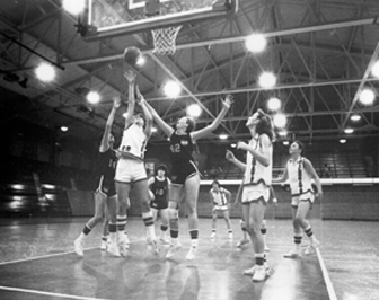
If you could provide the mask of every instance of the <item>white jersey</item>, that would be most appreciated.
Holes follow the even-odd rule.
[[[272,166],[273,146],[270,140],[269,145],[268,149],[263,149],[263,145],[261,140],[257,134],[253,139],[249,141],[249,146],[253,147],[253,149],[261,153],[264,153],[268,151],[271,158],[271,162],[269,166],[266,167],[259,162],[252,154],[251,152],[247,151],[246,168],[244,178],[244,185],[256,185],[262,182],[266,186],[270,186],[272,182]]]
[[[212,200],[214,205],[223,206],[223,205],[227,205],[228,201],[227,197],[226,192],[228,192],[228,190],[223,188],[219,188],[219,191],[213,191],[213,187],[210,191],[212,195]]]
[[[122,141],[121,144],[119,148],[120,150],[125,152],[129,152],[134,156],[139,159],[143,159],[144,155],[146,139],[146,137],[142,127],[138,125],[134,124],[133,124],[124,130]]]
[[[304,167],[304,157],[300,157],[296,160],[290,159],[287,163],[289,182],[291,190],[291,195],[294,196],[301,195],[306,193],[312,191],[311,182],[311,178],[310,176]]]

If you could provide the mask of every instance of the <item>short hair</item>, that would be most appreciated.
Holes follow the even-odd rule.
[[[257,111],[258,115],[258,122],[255,130],[258,135],[265,134],[267,134],[271,141],[275,140],[274,139],[274,131],[273,127],[272,118],[268,115],[264,113],[262,109],[258,109]]]
[[[215,179],[212,183],[212,186],[216,184],[216,185],[220,187],[220,183],[216,180]]]
[[[291,144],[293,143],[297,143],[299,145],[299,149],[302,150],[302,154],[304,154],[305,148],[304,144],[298,140],[293,140]]]
[[[156,170],[156,175],[158,175],[158,171],[161,170],[165,171],[166,176],[167,174],[167,169],[166,165],[159,165]]]
[[[195,127],[195,122],[192,118],[187,116],[187,125],[186,132],[189,133],[194,131]]]

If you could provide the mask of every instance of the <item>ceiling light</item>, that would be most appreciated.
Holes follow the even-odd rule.
[[[379,61],[376,61],[373,65],[371,71],[372,75],[377,78],[379,78]]]
[[[275,97],[271,97],[271,98],[267,100],[267,107],[270,111],[271,110],[275,111],[280,109],[281,107],[281,100]]]
[[[275,114],[273,118],[273,120],[274,126],[279,127],[284,127],[286,124],[286,119],[285,115],[284,115],[280,113],[281,114]]]
[[[190,116],[194,117],[198,117],[200,116],[202,112],[202,108],[197,104],[193,104],[189,106],[188,106],[186,110],[187,115]]]
[[[365,105],[372,105],[374,101],[375,95],[373,90],[369,88],[364,88],[361,92],[359,96],[359,98],[362,104]]]
[[[91,104],[97,104],[100,100],[100,96],[98,92],[94,91],[90,91],[87,96],[87,101]]]
[[[226,134],[220,134],[219,137],[220,140],[227,140],[228,139],[228,135]]]
[[[359,115],[352,115],[350,118],[351,120],[356,122],[361,120],[361,116]]]
[[[265,38],[262,34],[253,34],[249,36],[248,36],[245,41],[245,45],[248,51],[255,53],[263,52],[266,46],[267,42]]]
[[[343,131],[347,134],[350,134],[354,132],[355,131],[351,128],[347,128]]]
[[[178,82],[171,80],[167,82],[166,83],[164,87],[164,91],[166,96],[170,98],[176,98],[180,93],[180,87],[178,83]]]
[[[50,82],[54,80],[56,75],[55,70],[53,66],[47,63],[42,63],[36,68],[35,73],[36,77],[40,80],[44,82]]]
[[[79,14],[84,10],[85,6],[85,1],[83,0],[63,0],[62,3],[63,8],[70,13],[74,15],[78,15]]]
[[[343,143],[341,144],[346,143],[346,139],[340,139],[340,143]]]
[[[275,86],[276,82],[276,78],[274,74],[271,72],[263,72],[259,78],[258,82],[260,87],[267,89],[269,89]]]

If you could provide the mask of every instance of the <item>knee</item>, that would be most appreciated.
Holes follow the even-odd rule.
[[[195,207],[192,203],[188,203],[187,207],[187,211],[188,215],[191,215],[195,213],[196,211]]]
[[[304,219],[301,217],[299,217],[297,216],[294,221],[296,222],[298,226],[301,226],[303,223]]]
[[[103,216],[99,214],[100,215],[95,215],[94,220],[95,223],[99,223],[99,222],[103,221]]]
[[[249,233],[253,236],[256,236],[260,231],[260,227],[257,223],[253,222],[252,223],[248,225],[247,229]]]
[[[177,219],[178,219],[178,210],[177,210],[175,206],[175,208],[169,207],[168,210],[168,217],[170,220]]]

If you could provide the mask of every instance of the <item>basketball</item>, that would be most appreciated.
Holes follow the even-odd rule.
[[[124,61],[130,65],[133,66],[135,66],[140,58],[141,54],[141,52],[139,48],[135,47],[131,46],[133,47],[129,47],[125,48],[123,56]]]

